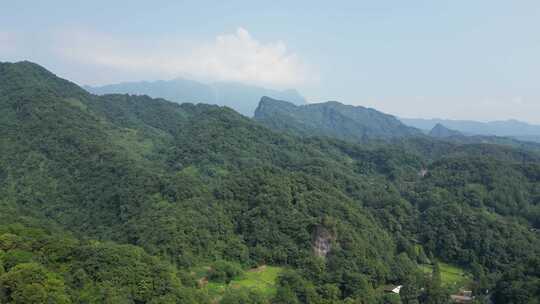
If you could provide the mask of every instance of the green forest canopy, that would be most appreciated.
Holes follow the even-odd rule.
[[[540,225],[540,157],[534,152],[490,144],[465,144],[420,138],[408,138],[396,143],[357,144],[329,138],[296,136],[273,131],[229,109],[216,106],[172,103],[143,96],[119,95],[96,96],[32,63],[0,63],[0,250],[0,303],[210,303],[217,300],[229,303],[446,303],[449,291],[442,285],[438,269],[427,277],[419,265],[441,261],[466,270],[474,277],[472,287],[479,300],[488,293],[495,303],[532,303],[540,297],[539,233]],[[202,288],[195,269],[207,268],[206,279],[217,282],[241,279],[247,269],[263,265],[282,267],[271,298],[246,288],[232,288],[215,299]],[[382,287],[389,284],[405,285],[400,297],[384,294]],[[331,246],[325,257],[314,255],[313,245],[318,240]]]

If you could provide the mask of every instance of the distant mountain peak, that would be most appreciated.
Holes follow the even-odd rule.
[[[442,124],[441,123],[437,123],[431,130],[429,133],[430,136],[438,138],[459,137],[463,136],[463,134],[457,131],[449,129]]]
[[[540,125],[536,125],[513,119],[488,122],[482,122],[466,120],[432,119],[410,119],[402,118],[401,121],[407,125],[428,131],[435,127],[438,123],[452,130],[458,131],[467,136],[471,135],[496,136],[511,137],[520,140],[540,142]]]

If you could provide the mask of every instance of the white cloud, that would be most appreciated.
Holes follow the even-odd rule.
[[[171,78],[179,76],[186,76],[205,81],[232,81],[278,87],[294,87],[314,80],[313,74],[297,55],[288,51],[286,45],[282,41],[266,43],[255,40],[245,28],[238,28],[235,33],[220,35],[210,42],[191,42],[174,39],[123,39],[98,33],[85,31],[72,31],[55,33],[53,41],[54,50],[58,55],[71,61],[111,69],[118,73],[125,73],[142,79],[161,78]]]

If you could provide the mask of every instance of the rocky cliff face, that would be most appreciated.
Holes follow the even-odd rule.
[[[329,252],[331,251],[332,247],[332,243],[335,239],[335,236],[327,229],[320,226],[315,229],[313,236],[313,243],[312,247],[315,255],[321,257],[326,257]]]

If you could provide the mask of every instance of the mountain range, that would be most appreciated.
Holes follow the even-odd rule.
[[[286,100],[296,104],[301,105],[306,103],[305,99],[296,90],[292,89],[283,91],[268,89],[239,83],[227,82],[217,82],[208,84],[186,79],[179,78],[167,81],[139,82],[128,82],[95,87],[87,86],[83,86],[86,90],[92,93],[100,95],[109,94],[124,94],[147,95],[154,98],[162,98],[179,103],[186,103],[184,102],[213,104],[227,106],[248,117],[252,117],[259,101],[264,96],[271,96],[275,98]]]
[[[379,142],[408,144],[406,143],[426,137],[431,139],[462,144],[490,144],[510,146],[525,149],[531,151],[540,151],[540,144],[533,142],[523,141],[510,137],[487,135],[466,135],[440,124],[435,125],[430,131],[424,131],[406,125],[394,116],[369,108],[347,105],[335,101],[297,106],[289,102],[263,97],[260,102],[253,119],[265,126],[274,130],[304,137],[323,136],[358,143]]]
[[[418,119],[400,118],[401,121],[407,125],[424,130],[430,130],[439,124],[467,135],[505,136],[506,137],[511,137],[520,140],[540,142],[540,125],[535,125],[515,120],[498,121],[488,122],[481,122],[466,120],[429,119]]]
[[[256,109],[254,119],[262,124],[275,130],[286,131],[305,136],[319,135],[354,141],[360,141],[368,139],[386,139],[415,136],[422,134],[420,130],[407,126],[394,117],[376,110],[359,106],[345,105],[335,101],[314,104],[298,105],[285,101],[273,99],[268,97],[263,97]]]
[[[445,140],[427,136],[376,110],[334,103],[298,106],[264,97],[253,120],[229,108],[209,104],[176,103],[159,98],[122,94],[94,95],[32,62],[0,63],[0,303],[118,303],[135,304],[180,303],[312,304],[449,303],[450,294],[469,287],[479,303],[534,303],[540,296],[538,287],[540,268],[540,154],[517,146]],[[389,286],[402,286],[399,294],[385,292]]]

